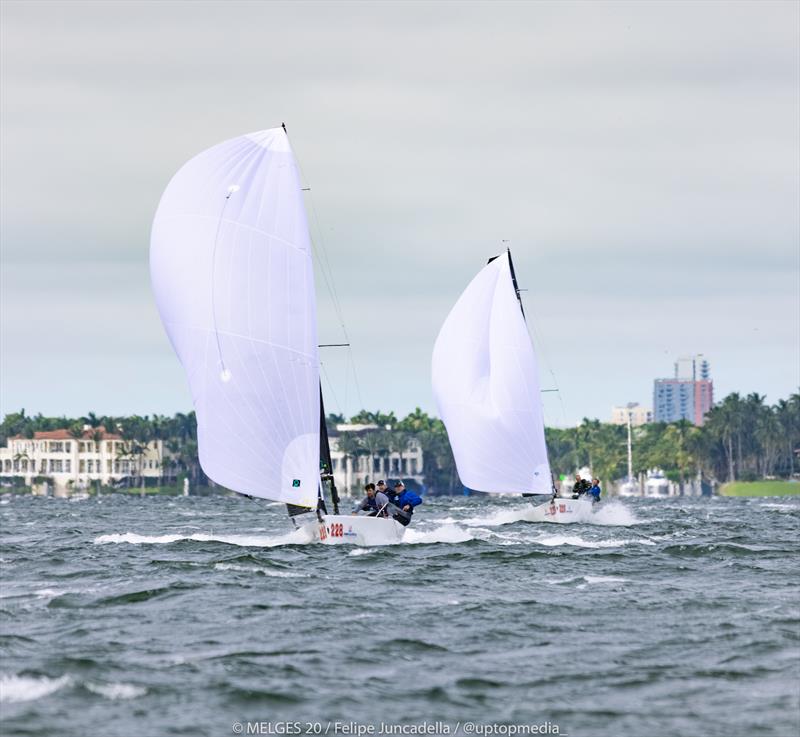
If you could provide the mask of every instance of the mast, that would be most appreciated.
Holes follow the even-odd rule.
[[[327,426],[321,384],[320,385],[320,467],[321,475],[320,480],[322,488],[326,481],[330,483],[330,491],[334,514],[339,515],[339,498],[337,489],[335,485]],[[324,499],[322,499],[322,505],[324,510]]]
[[[526,319],[518,285],[515,273],[513,262],[510,251],[510,248],[507,248],[508,258],[509,260],[510,272],[515,293],[518,302],[524,319]]]
[[[630,411],[627,418],[627,453],[628,475],[628,481],[633,482],[632,471],[632,437],[631,422]]]
[[[521,299],[520,292],[509,247],[506,248],[507,252],[513,288],[525,323],[527,324],[527,319],[525,315],[523,304]],[[551,486],[553,497],[556,497],[558,493],[555,483],[554,475],[551,470],[550,479],[551,477]],[[499,257],[495,256],[488,260],[487,265]],[[523,497],[535,496],[535,494],[522,493]]]
[[[506,247],[509,263],[512,282],[516,298],[518,302],[524,319],[527,322],[525,314],[515,273],[513,262],[510,251],[510,248]],[[487,265],[491,263],[500,256],[494,256],[487,261]]]

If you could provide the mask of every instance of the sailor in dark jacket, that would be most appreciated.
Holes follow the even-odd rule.
[[[375,494],[375,484],[367,484],[364,488],[367,494],[353,509],[353,514],[357,514],[360,512],[368,512],[373,518],[378,511],[378,501]]]
[[[407,489],[402,481],[398,481],[394,486],[395,498],[391,501],[399,508],[396,514],[394,514],[394,519],[404,526],[408,525],[411,520],[415,507],[422,503],[422,499],[415,493]]]
[[[578,498],[584,494],[586,494],[591,488],[591,483],[587,480],[582,479],[581,474],[576,474],[575,478],[576,482],[573,487],[572,494],[574,498]]]

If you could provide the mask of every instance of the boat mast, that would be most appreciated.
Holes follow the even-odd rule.
[[[513,262],[511,255],[510,248],[506,247],[509,263],[511,279],[515,294],[517,300],[524,320],[527,324],[527,319],[525,315],[524,309],[520,294],[520,289],[516,277]],[[554,498],[558,493],[556,488],[554,476],[551,469],[551,486]],[[496,256],[488,260],[487,264],[490,263],[498,257]],[[532,494],[524,494],[521,496],[535,496]]]
[[[513,262],[510,251],[510,248],[507,248],[507,252],[509,261],[510,271],[512,281],[515,292],[516,297],[518,302],[524,319],[526,319],[523,305],[520,294],[520,289],[519,289],[515,273]]]
[[[627,453],[628,475],[629,484],[633,482],[632,469],[632,439],[631,420],[630,413],[629,411],[627,421]]]
[[[322,513],[327,514],[323,489],[326,482],[330,482],[330,493],[333,506],[334,514],[339,514],[339,498],[332,471],[332,462],[326,422],[322,388],[320,380],[319,394],[320,398],[320,447],[319,451],[320,463],[320,480],[318,492],[317,512],[318,516]],[[286,504],[290,517],[309,510],[294,505]],[[288,133],[285,123],[281,123],[281,127],[288,139]]]
[[[320,385],[320,477],[321,489],[327,481],[329,482],[331,499],[333,506],[334,514],[339,515],[339,501],[338,491],[335,485],[327,426],[321,384]],[[320,500],[324,510],[324,499]]]
[[[518,285],[511,255],[510,248],[506,247],[509,263],[512,282],[516,297],[518,302],[524,319],[526,319]],[[491,263],[500,256],[494,256],[487,261],[487,265]]]

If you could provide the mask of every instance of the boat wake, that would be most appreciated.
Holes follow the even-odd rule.
[[[461,543],[476,539],[472,532],[452,523],[446,523],[429,530],[422,530],[411,528],[406,528],[403,538],[402,543],[413,544],[452,543]]]
[[[498,511],[490,515],[474,517],[458,521],[448,517],[428,521],[436,526],[407,527],[400,541],[387,541],[383,544],[458,544],[476,540],[491,541],[502,544],[513,544],[532,542],[548,545],[553,544],[582,544],[569,542],[579,537],[550,536],[542,538],[522,539],[515,536],[501,535],[495,528],[520,522],[537,522],[536,510],[528,504],[522,507]],[[185,542],[218,543],[243,547],[267,548],[318,543],[318,539],[306,528],[300,528],[283,534],[217,534],[197,532],[187,532],[155,535],[145,535],[134,532],[115,533],[100,535],[93,540],[95,545],[118,544],[143,545],[159,545]],[[612,502],[576,521],[580,524],[604,526],[631,526],[641,522],[629,509],[617,502]],[[550,539],[565,541],[549,543]],[[586,547],[596,547],[591,542]]]
[[[612,501],[601,505],[598,509],[576,519],[575,523],[605,526],[621,526],[625,527],[643,523],[630,509],[620,502]],[[462,522],[469,527],[493,527],[521,522],[543,522],[535,507],[527,504],[523,506],[498,511],[490,515],[470,518]]]
[[[218,535],[199,533],[189,534],[142,535],[131,532],[100,535],[93,540],[94,544],[116,544],[125,543],[134,545],[147,544],[169,544],[184,541],[207,542],[216,542],[244,547],[274,547],[288,545],[301,545],[311,542],[307,533],[302,528],[282,535],[244,535],[240,534],[228,535]]]

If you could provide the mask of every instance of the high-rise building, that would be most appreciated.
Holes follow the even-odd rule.
[[[627,425],[629,419],[632,426],[638,426],[653,422],[653,413],[652,409],[642,406],[635,402],[630,402],[623,406],[612,406],[611,423],[618,425]]]
[[[654,383],[654,418],[656,422],[672,422],[684,419],[696,425],[703,425],[705,416],[713,405],[713,383],[710,377],[709,364],[702,354],[679,358],[675,363],[675,378],[656,379]]]

